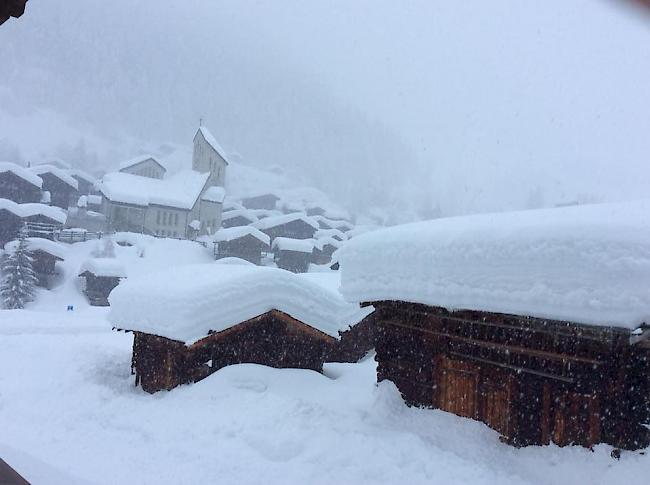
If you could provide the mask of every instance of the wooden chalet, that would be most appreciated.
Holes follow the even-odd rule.
[[[243,264],[198,264],[172,268],[153,281],[149,278],[134,278],[119,286],[111,295],[111,310],[109,318],[114,328],[135,332],[132,365],[138,383],[149,393],[200,380],[224,366],[242,363],[252,363],[282,368],[289,367],[321,371],[323,362],[337,350],[341,331],[350,329],[364,319],[370,312],[356,304],[347,303],[338,292],[332,292],[311,279],[274,268]],[[151,311],[142,312],[138,302],[150,301]]]
[[[0,162],[0,198],[7,199],[19,204],[26,203],[37,203],[41,201],[41,190],[43,182],[41,178],[34,174],[28,169],[12,163],[6,162]]]
[[[119,285],[121,280],[126,278],[126,271],[116,259],[112,258],[93,258],[83,263],[78,276],[85,278],[85,286],[84,293],[92,306],[109,306],[108,298],[112,290]]]
[[[638,449],[650,445],[650,335],[650,301],[647,290],[650,279],[642,256],[650,243],[650,205],[647,202],[586,206],[441,219],[382,230],[363,238],[352,238],[337,254],[341,262],[342,292],[349,301],[367,302],[375,308],[377,379],[393,381],[409,405],[436,408],[483,422],[501,434],[503,441],[517,446],[550,444],[591,446],[604,442],[619,448]]]
[[[252,226],[260,230],[269,236],[273,242],[276,237],[282,237],[296,239],[312,239],[319,228],[318,224],[314,220],[302,213],[292,213],[290,214],[267,217],[252,224]]]
[[[63,227],[67,219],[65,212],[57,208],[38,203],[31,203],[19,204],[7,199],[0,199],[0,244],[3,245],[17,238],[18,233],[21,228],[27,224],[28,236],[53,239],[55,231]]]
[[[246,226],[219,230],[214,236],[215,250],[215,259],[234,257],[243,259],[257,265],[261,265],[262,252],[266,252],[270,250],[269,241],[269,237],[257,229]]]
[[[67,210],[69,206],[75,204],[78,198],[78,186],[77,181],[64,170],[52,165],[37,165],[31,169],[35,173],[43,180],[43,190],[49,192],[50,196],[50,204]]]
[[[267,193],[253,196],[242,199],[241,204],[247,209],[260,209],[271,210],[276,209],[276,203],[281,199],[276,195],[271,193]]]
[[[184,342],[141,332],[134,332],[132,367],[136,381],[147,393],[173,389],[179,385],[199,381],[225,366],[243,363],[253,363],[279,368],[300,368],[321,371],[326,358],[336,346],[336,339],[280,311],[273,310],[219,332],[210,333],[203,338],[189,345]]]
[[[306,273],[313,258],[314,245],[314,241],[309,239],[296,239],[281,237],[277,237],[273,240],[272,247],[274,256],[274,260],[278,268],[297,273]]]
[[[238,210],[233,210],[227,211],[222,213],[221,224],[222,228],[227,228],[243,226],[247,226],[253,223],[258,221],[258,218],[245,209],[240,209]]]

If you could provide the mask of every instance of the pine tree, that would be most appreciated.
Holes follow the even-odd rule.
[[[2,262],[2,279],[0,283],[0,296],[2,299],[3,307],[7,309],[20,309],[24,308],[25,304],[33,300],[35,295],[35,287],[37,283],[37,278],[33,270],[32,265],[33,260],[29,252],[27,244],[27,234],[25,230],[21,230],[19,234],[18,243],[14,250],[5,255]]]

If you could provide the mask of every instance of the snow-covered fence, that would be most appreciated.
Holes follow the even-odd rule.
[[[70,243],[83,242],[88,240],[92,240],[101,239],[105,236],[113,233],[97,232],[92,232],[79,229],[80,230],[70,229],[65,229],[63,230],[59,230],[54,232],[54,238],[60,242]]]

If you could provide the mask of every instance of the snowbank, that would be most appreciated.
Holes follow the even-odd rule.
[[[102,180],[100,187],[101,192],[111,201],[143,206],[154,204],[189,210],[194,206],[208,178],[208,173],[202,174],[189,170],[184,170],[164,179],[157,179],[118,172],[107,174]]]
[[[125,267],[121,264],[119,260],[115,258],[93,258],[85,261],[81,266],[79,272],[80,275],[88,271],[96,276],[105,277],[114,277],[125,278],[127,275]]]
[[[43,181],[40,177],[28,169],[11,162],[0,162],[0,173],[10,172],[26,181],[31,184],[41,189]]]
[[[457,309],[466,309],[518,314],[598,325],[607,325],[634,328],[643,322],[650,322],[650,200],[632,203],[596,205],[443,219],[394,227],[355,237],[338,251],[342,274],[342,292],[348,301],[400,300]]]
[[[266,267],[215,264],[211,265],[190,265],[126,280],[112,292],[109,299],[111,306],[109,320],[114,326],[154,334],[189,343],[193,342],[207,335],[210,330],[218,332],[275,309],[283,312],[337,339],[339,330],[344,330],[362,320],[372,309],[361,309],[358,305],[345,302],[340,295],[283,270]]]
[[[252,226],[239,226],[235,227],[220,229],[214,234],[213,239],[214,242],[230,241],[241,238],[248,235],[255,237],[267,246],[270,244],[270,237]]]

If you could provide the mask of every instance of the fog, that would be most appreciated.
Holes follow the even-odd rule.
[[[175,1],[133,0],[31,0],[23,17],[0,26],[0,158],[25,161],[53,156],[65,157],[88,168],[110,170],[122,159],[163,144],[189,144],[200,118],[235,159],[256,167],[282,166],[297,182],[318,186],[353,211],[364,214],[384,211],[390,222],[478,212],[551,206],[562,203],[633,199],[647,196],[650,146],[650,20],[635,9],[620,8],[605,0],[519,2],[503,0],[454,2],[442,1],[330,0],[326,1],[284,0],[280,2],[193,0]]]

